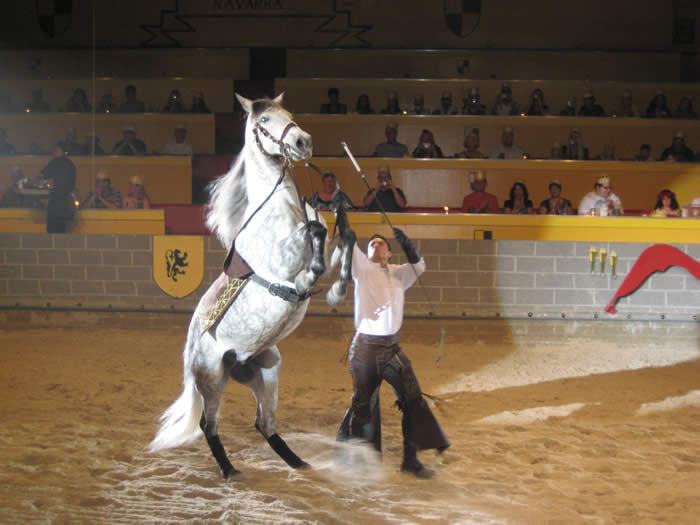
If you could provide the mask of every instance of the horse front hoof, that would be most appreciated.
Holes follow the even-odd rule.
[[[226,481],[231,481],[235,478],[239,477],[242,473],[234,467],[230,465],[230,468],[226,468],[225,470],[220,470],[221,475],[223,480]]]
[[[332,306],[337,306],[341,305],[344,301],[346,296],[346,291],[345,287],[339,285],[339,283],[334,283],[328,291],[326,295],[327,303]]]
[[[302,460],[301,461],[299,465],[294,467],[297,470],[312,470],[312,466],[308,463]]]

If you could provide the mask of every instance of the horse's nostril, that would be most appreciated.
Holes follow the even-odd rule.
[[[305,149],[306,145],[306,143],[302,138],[298,138],[296,144],[297,148],[301,150]]]

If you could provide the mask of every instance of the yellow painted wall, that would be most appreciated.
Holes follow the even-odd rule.
[[[81,210],[77,212],[71,231],[73,233],[96,234],[142,234],[161,235],[165,233],[165,219],[164,210],[160,209],[152,210]],[[46,231],[46,213],[42,210],[6,209],[0,209],[0,232],[41,233]]]

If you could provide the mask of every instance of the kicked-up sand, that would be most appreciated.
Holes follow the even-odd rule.
[[[453,446],[441,455],[425,450],[419,456],[434,477],[426,481],[399,472],[402,446],[399,416],[390,387],[382,386],[383,458],[363,446],[335,443],[335,434],[352,392],[350,377],[342,358],[352,334],[351,318],[308,317],[295,333],[279,345],[283,359],[277,417],[277,430],[314,470],[291,471],[254,428],[255,406],[251,391],[231,381],[225,392],[218,431],[233,463],[244,474],[224,483],[204,440],[156,454],[144,450],[156,431],[159,414],[179,395],[182,375],[181,353],[188,317],[175,314],[108,314],[0,311],[0,379],[2,428],[0,432],[0,523],[136,523],[501,524],[603,524],[698,523],[700,512],[700,366],[697,324],[665,323],[657,326],[614,322],[405,320],[401,345],[412,361],[424,391],[440,399],[434,410]]]

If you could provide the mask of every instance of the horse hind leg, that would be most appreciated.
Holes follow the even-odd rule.
[[[218,465],[222,478],[226,480],[240,473],[232,464],[228,458],[226,451],[222,444],[218,434],[218,427],[217,422],[221,397],[227,379],[225,375],[219,379],[214,379],[207,372],[197,374],[196,379],[197,387],[203,398],[204,402],[204,406],[200,422],[200,427],[204,434],[210,449]]]
[[[324,252],[327,229],[319,221],[310,221],[307,226],[308,230],[308,235],[311,241],[312,257],[309,267],[298,274],[295,280],[295,286],[298,293],[303,294],[309,292],[320,277],[326,271]]]
[[[256,416],[255,427],[263,436],[274,451],[291,467],[297,469],[310,467],[307,463],[298,457],[276,431],[275,422],[275,414],[277,406],[279,374],[281,363],[281,357],[277,348],[273,346],[246,363],[235,365],[231,370],[231,375],[234,379],[250,388],[253,392],[256,399]]]

